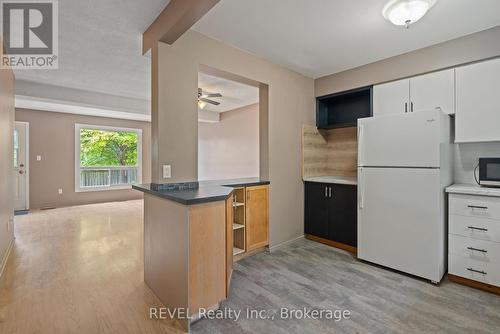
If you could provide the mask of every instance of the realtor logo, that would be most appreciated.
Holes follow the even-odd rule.
[[[21,0],[0,1],[2,22],[1,27],[1,34],[4,46],[1,56],[1,61],[0,68],[27,69],[58,69],[58,4],[57,0],[33,0],[29,1]]]

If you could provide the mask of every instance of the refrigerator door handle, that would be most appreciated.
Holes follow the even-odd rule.
[[[359,187],[358,185],[359,193],[359,209],[363,209],[364,205],[364,193],[363,174],[363,168],[360,168],[359,173],[359,181],[358,179]]]
[[[358,165],[362,166],[363,165],[362,161],[363,155],[363,145],[364,129],[364,125],[360,124],[358,128]]]

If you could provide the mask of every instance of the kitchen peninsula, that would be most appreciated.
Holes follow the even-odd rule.
[[[189,317],[196,319],[200,309],[214,309],[228,296],[231,277],[235,243],[240,242],[244,245],[242,251],[255,250],[254,246],[263,247],[268,246],[268,188],[269,182],[258,178],[193,182],[164,184],[153,184],[133,185],[134,189],[144,192],[144,281],[170,311],[187,310]],[[182,326],[189,330],[190,319],[182,319],[182,315],[178,314],[178,319]],[[237,240],[241,234],[244,241]],[[239,208],[244,208],[242,216]]]

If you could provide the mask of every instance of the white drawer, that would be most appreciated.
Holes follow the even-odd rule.
[[[449,246],[448,244],[449,254],[452,254],[483,263],[494,263],[500,266],[500,243],[482,240],[480,240],[449,234]]]
[[[452,214],[467,216],[471,217],[486,218],[500,220],[500,197],[494,197],[470,195],[456,194],[449,194],[449,212]]]
[[[449,218],[449,233],[451,234],[458,235],[475,239],[485,240],[497,242],[500,242],[500,221],[495,220],[472,217],[463,216],[451,214]]]
[[[454,254],[449,254],[449,265],[448,272],[451,274],[491,285],[500,286],[500,265],[498,262],[492,263],[484,262]]]

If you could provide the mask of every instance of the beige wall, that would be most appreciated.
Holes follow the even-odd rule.
[[[14,211],[13,170],[13,142],[14,120],[14,76],[11,70],[2,69],[0,72],[0,273],[8,249],[14,237],[12,220]]]
[[[315,80],[315,96],[321,96],[350,89],[384,82],[434,71],[484,59],[500,56],[500,26],[497,27],[453,40],[383,60],[342,72],[320,78]]]
[[[188,31],[171,46],[160,42],[152,50],[152,73],[153,167],[153,181],[163,182],[193,180],[197,179],[197,145],[198,141],[197,108],[196,104],[198,71],[201,66],[206,66],[237,75],[261,83],[268,85],[269,99],[260,99],[261,110],[268,106],[268,119],[260,118],[261,128],[268,126],[268,133],[259,133],[261,146],[260,153],[261,176],[269,173],[270,182],[270,242],[271,246],[303,235],[303,185],[301,179],[301,125],[314,123],[315,100],[313,80],[277,65],[192,31]],[[159,176],[160,166],[164,163],[172,164],[172,179],[164,180]],[[262,159],[268,152],[268,158]]]
[[[30,168],[30,209],[57,207],[142,198],[142,193],[132,190],[118,190],[91,192],[75,192],[75,129],[74,124],[76,123],[134,128],[140,128],[143,132],[143,182],[150,182],[151,137],[150,123],[134,121],[105,118],[21,109],[16,109],[15,116],[16,121],[30,122],[29,154]],[[58,188],[63,188],[63,194],[58,194]],[[36,160],[37,155],[43,156],[41,161]]]
[[[221,113],[220,123],[206,123],[200,122],[198,125],[198,180],[209,180],[235,178],[254,177],[259,176],[259,108],[257,104],[247,106]]]

